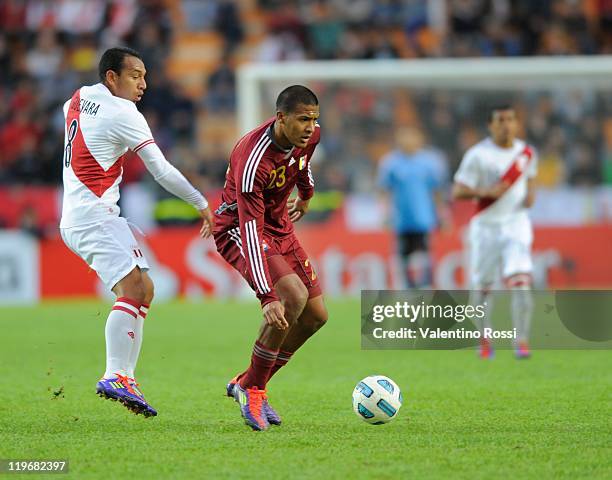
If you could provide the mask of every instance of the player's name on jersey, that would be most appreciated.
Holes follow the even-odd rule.
[[[88,115],[96,116],[99,108],[100,104],[86,99],[82,99],[74,98],[70,105],[70,109],[77,111],[81,113],[90,114]]]

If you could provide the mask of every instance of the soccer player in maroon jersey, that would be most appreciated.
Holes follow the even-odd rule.
[[[307,255],[294,233],[293,223],[299,221],[307,211],[310,199],[314,193],[314,183],[310,166],[313,153],[320,138],[318,99],[312,91],[302,85],[293,85],[282,91],[276,100],[276,115],[242,137],[231,152],[221,204],[217,210],[213,233],[218,252],[247,280],[261,302],[263,321],[252,352],[250,365],[246,371],[236,376],[227,386],[227,394],[238,402],[246,424],[255,430],[265,430],[272,424],[280,425],[281,419],[268,403],[265,388],[271,377],[288,362],[296,350],[326,322],[328,317],[317,276]],[[297,185],[298,197],[289,200],[290,195]]]

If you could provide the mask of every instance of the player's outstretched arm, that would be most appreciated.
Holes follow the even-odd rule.
[[[527,193],[524,201],[524,205],[526,208],[530,208],[534,203],[535,199],[535,181],[532,177],[527,180]]]
[[[140,156],[147,169],[152,175],[157,183],[169,192],[194,206],[198,211],[203,220],[203,225],[200,232],[204,238],[209,237],[212,232],[213,222],[213,218],[206,199],[183,175],[183,174],[166,160],[163,154],[156,144],[152,143],[138,151],[138,155]]]
[[[197,209],[204,221],[201,232],[203,236],[209,236],[212,229],[212,216],[208,208],[208,203],[204,196],[198,191],[193,186],[175,167],[168,162],[159,148],[154,142],[152,134],[144,116],[132,104],[131,108],[123,108],[116,115],[108,132],[109,140],[113,143],[122,146],[126,146],[139,155],[148,170],[159,184],[170,193],[193,205]]]

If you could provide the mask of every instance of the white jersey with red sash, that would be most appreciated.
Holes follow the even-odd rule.
[[[145,119],[133,102],[112,95],[106,86],[100,83],[92,86],[85,86],[76,91],[72,98],[63,105],[66,122],[63,167],[64,196],[60,228],[68,228],[80,225],[96,223],[106,219],[119,216],[119,187],[122,177],[123,156],[128,149],[138,152],[143,148],[155,142]]]
[[[64,106],[65,122],[65,144],[63,160],[63,176],[64,194],[60,231],[65,244],[91,266],[110,289],[137,266],[144,272],[149,268],[141,247],[126,219],[119,216],[119,185],[122,179],[124,155],[128,149],[138,154],[147,169],[158,183],[168,191],[200,210],[207,208],[207,201],[174,166],[169,163],[155,143],[146,121],[133,102],[113,95],[103,83],[80,88]]]
[[[537,160],[534,150],[522,140],[516,139],[511,148],[502,148],[495,144],[492,139],[486,138],[467,151],[454,178],[456,182],[464,184],[471,188],[487,188],[503,181],[510,183],[510,187],[499,199],[480,199],[473,220],[480,223],[497,223],[506,222],[517,216],[527,216],[527,211],[523,204],[527,193],[527,179],[536,177],[537,169]]]
[[[521,140],[515,140],[511,148],[502,148],[496,145],[489,137],[467,151],[454,178],[455,182],[463,184],[471,188],[487,188],[505,180],[511,187],[498,199],[482,199],[478,202],[475,215],[471,218],[468,238],[469,246],[470,283],[473,289],[493,284],[499,273],[505,279],[517,274],[528,274],[532,271],[531,246],[533,236],[531,224],[524,203],[527,193],[527,180],[535,177],[537,170],[537,159],[534,149]]]

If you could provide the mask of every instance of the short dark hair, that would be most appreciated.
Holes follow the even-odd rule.
[[[105,51],[100,60],[98,68],[100,80],[104,82],[106,78],[106,71],[111,70],[119,74],[123,68],[124,58],[128,56],[132,56],[141,59],[140,53],[135,50],[128,47],[114,47]]]
[[[493,121],[494,116],[495,112],[500,111],[511,110],[515,110],[515,109],[512,105],[508,104],[498,104],[500,105],[495,105],[490,108],[489,110],[487,119],[489,123]]]
[[[290,113],[294,112],[297,106],[301,104],[304,105],[320,105],[316,96],[309,88],[302,85],[294,85],[284,89],[277,98],[276,103],[276,110],[285,113]]]

